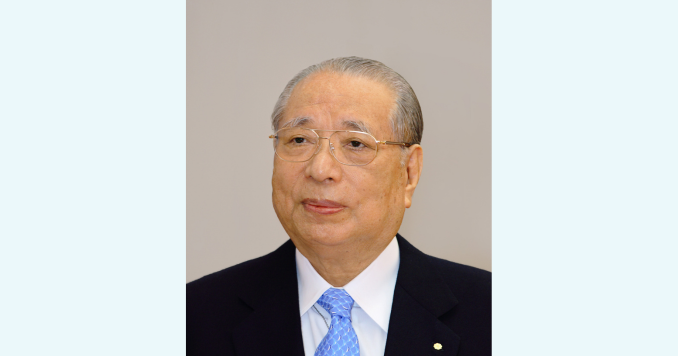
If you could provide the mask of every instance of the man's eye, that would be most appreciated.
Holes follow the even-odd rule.
[[[354,140],[349,142],[350,147],[355,148],[359,148],[364,146],[364,144],[363,143],[359,141]]]
[[[302,144],[306,142],[307,140],[303,137],[294,137],[289,141],[292,143],[298,144]]]

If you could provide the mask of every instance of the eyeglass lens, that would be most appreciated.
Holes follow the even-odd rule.
[[[335,158],[342,164],[351,165],[364,165],[372,161],[375,157],[377,153],[377,143],[375,139],[368,134],[358,132],[342,131],[332,132],[329,139],[330,143],[330,150]],[[300,128],[292,128],[290,129],[282,129],[277,134],[277,138],[274,142],[276,153],[284,160],[296,162],[301,162],[309,160],[316,152],[319,148],[320,137],[312,130]]]

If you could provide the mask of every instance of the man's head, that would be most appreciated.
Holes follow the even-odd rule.
[[[395,95],[395,102],[389,114],[392,129],[397,141],[420,144],[423,132],[423,119],[421,109],[417,97],[408,82],[399,74],[379,61],[357,57],[344,57],[327,60],[304,69],[288,82],[275,105],[271,118],[274,132],[278,129],[290,96],[297,84],[307,77],[315,73],[324,72],[342,73],[351,76],[369,78],[381,83],[390,88]]]
[[[328,140],[320,139],[319,151],[310,159],[303,162],[285,161],[276,156],[272,180],[274,208],[284,228],[302,253],[344,246],[354,248],[372,249],[389,241],[398,231],[406,208],[410,206],[413,193],[418,181],[422,166],[421,132],[423,127],[419,105],[413,91],[403,78],[379,62],[353,57],[327,61],[304,70],[289,83],[280,97],[272,116],[274,129],[297,127],[318,130],[319,137],[328,137],[333,133],[322,130],[343,130],[366,131],[380,141],[401,141],[415,144],[401,150],[398,146],[379,144],[377,156],[368,165],[352,166],[341,164],[330,153]]]

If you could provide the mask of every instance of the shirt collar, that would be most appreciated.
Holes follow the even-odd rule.
[[[394,291],[400,259],[397,239],[395,237],[386,248],[371,264],[349,283],[343,287],[359,307],[363,309],[383,330],[387,332],[389,323]],[[305,314],[317,301],[324,292],[333,287],[317,273],[308,260],[296,249],[296,259],[300,314]]]

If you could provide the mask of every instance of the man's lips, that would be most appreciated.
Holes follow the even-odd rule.
[[[341,211],[346,207],[341,204],[334,201],[328,200],[305,199],[301,202],[306,210],[320,214],[333,214]]]

